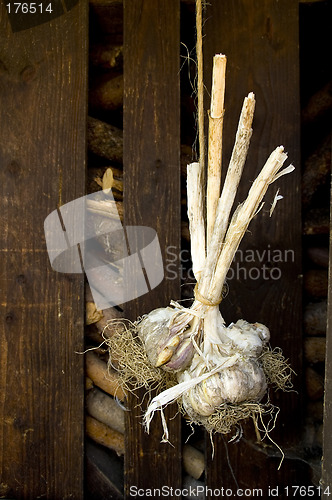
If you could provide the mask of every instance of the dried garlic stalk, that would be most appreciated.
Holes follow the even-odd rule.
[[[207,242],[209,243],[212,236],[218,200],[220,196],[221,174],[222,150],[222,138],[224,111],[225,80],[226,64],[226,56],[221,54],[216,54],[213,59],[212,89],[210,110],[209,117],[208,157],[207,201]]]

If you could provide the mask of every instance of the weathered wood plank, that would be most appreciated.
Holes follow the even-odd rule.
[[[114,452],[98,445],[88,439],[85,446],[85,454],[86,462],[85,475],[86,485],[85,496],[90,500],[94,498],[102,500],[102,494],[104,498],[116,498],[119,500],[123,497],[123,459],[121,458]]]
[[[167,249],[171,247],[173,253],[178,255],[180,244],[180,118],[179,93],[179,0],[146,0],[124,1],[124,198],[124,209],[125,225],[140,225],[154,228],[157,232],[163,255],[164,265],[166,265]],[[145,434],[142,424],[142,409],[135,407],[138,399],[130,398],[131,412],[127,412],[125,468],[125,495],[130,498],[130,486],[150,488],[166,485],[178,487],[181,483],[180,417],[169,422],[170,440],[173,446],[160,443],[162,431],[158,416],[154,419],[150,435]],[[133,319],[159,306],[168,306],[170,299],[180,297],[180,281],[178,276],[173,280],[163,280],[159,286],[125,307],[125,315]],[[171,407],[167,415],[174,415],[175,410]],[[168,464],[163,468],[162,463]]]
[[[282,143],[289,155],[289,159],[296,167],[295,172],[272,186],[265,207],[252,223],[238,254],[229,277],[229,294],[222,304],[222,312],[227,322],[243,318],[251,322],[259,321],[271,328],[271,346],[281,346],[298,375],[295,381],[295,387],[301,394],[301,369],[302,347],[301,312],[301,211],[300,186],[299,126],[298,2],[285,0],[277,2],[270,0],[238,0],[231,2],[220,2],[213,0],[206,12],[205,62],[208,67],[204,81],[210,86],[211,76],[211,64],[214,53],[221,52],[227,55],[226,91],[224,129],[224,148],[223,161],[225,170],[230,157],[243,98],[251,91],[255,92],[257,103],[253,127],[254,131],[247,162],[239,191],[238,201],[243,201],[255,177],[273,149]],[[264,463],[264,474],[258,474],[258,461],[247,459],[253,454],[249,445],[244,439],[241,443],[227,445],[229,457],[225,455],[225,441],[215,438],[216,458],[211,462],[211,450],[207,449],[207,485],[216,487],[222,484],[235,486],[230,466],[239,485],[250,487],[262,485],[265,489],[276,482],[276,462],[269,460],[265,453],[259,453]],[[283,447],[288,447],[296,437],[301,417],[301,396],[294,392],[285,394],[280,391],[273,396],[273,402],[281,408],[276,431],[272,432],[272,438]],[[296,469],[284,466],[277,475],[279,484],[305,484]],[[269,218],[270,204],[278,187],[284,198],[278,205],[273,217]]]
[[[332,480],[332,449],[331,434],[332,412],[332,342],[331,338],[332,322],[332,232],[330,229],[330,250],[329,273],[328,298],[327,317],[326,344],[325,378],[324,413],[323,440],[322,478],[322,489],[324,493],[326,488],[331,488]],[[331,208],[332,206],[332,196],[331,198]],[[327,497],[322,494],[322,498]],[[332,221],[331,223],[331,230],[332,228]]]
[[[111,499],[118,500],[123,500],[123,495],[107,476],[96,464],[92,458],[86,457],[85,472],[86,488],[85,495],[88,500],[107,500]]]
[[[1,234],[0,253],[0,305],[1,311],[0,342],[0,496],[11,498],[83,499],[83,466],[84,462],[83,397],[84,384],[83,371],[83,356],[76,354],[83,349],[84,305],[83,275],[69,275],[57,273],[51,269],[46,249],[43,222],[53,210],[85,193],[87,7],[86,2],[80,1],[73,9],[54,20],[26,30],[12,33],[3,3],[0,12],[0,118],[1,124],[0,147]]]

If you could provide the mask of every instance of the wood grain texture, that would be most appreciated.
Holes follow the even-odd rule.
[[[253,135],[236,204],[244,200],[253,181],[271,152],[279,145],[283,145],[289,156],[287,164],[293,163],[297,169],[292,174],[277,181],[270,189],[265,206],[253,221],[236,257],[228,278],[229,294],[220,307],[227,323],[242,318],[252,322],[259,321],[271,328],[271,346],[280,346],[291,363],[298,376],[294,379],[295,387],[301,394],[302,373],[301,284],[301,221],[299,131],[299,67],[298,44],[298,1],[238,0],[231,2],[220,2],[213,0],[206,12],[205,60],[207,67],[205,81],[210,85],[213,54],[221,52],[227,55],[223,161],[225,171],[230,158],[243,99],[252,90],[255,94],[257,103],[253,125]],[[276,476],[280,484],[294,484],[297,472],[291,473],[291,468],[285,465],[277,476],[276,463],[271,464],[266,453],[258,452],[261,459],[256,463],[247,457],[252,455],[252,448],[243,439],[240,443],[228,445],[229,460],[235,477],[240,485],[254,486],[274,484]],[[289,447],[295,441],[301,418],[301,396],[295,392],[285,393],[279,391],[273,395],[273,402],[281,408],[276,430],[272,434],[272,438],[283,447]],[[215,438],[216,457],[211,461],[211,450],[207,449],[207,485],[217,487],[222,482],[229,484],[233,481],[225,454],[225,445],[223,439]],[[274,195],[279,187],[284,199],[279,202],[273,215],[269,218],[269,211]],[[258,464],[262,459],[264,463],[264,475],[258,475]],[[298,477],[298,484],[304,484],[302,480]]]
[[[89,500],[107,500],[111,499],[116,500],[123,500],[123,495],[109,479],[97,466],[91,459],[87,458],[86,463],[86,483],[87,481],[86,498]]]
[[[332,448],[331,435],[332,413],[332,343],[331,339],[332,321],[332,232],[330,228],[330,251],[329,274],[328,296],[327,315],[326,346],[325,371],[325,389],[324,404],[323,439],[322,472],[321,485],[322,483],[323,492],[326,488],[330,488],[332,483]],[[332,208],[332,196],[330,206]],[[331,227],[332,229],[332,223],[330,221]]]
[[[84,309],[83,275],[69,275],[57,273],[51,269],[46,249],[43,224],[46,218],[55,208],[85,194],[87,6],[82,0],[71,11],[56,19],[28,30],[12,34],[3,3],[0,12],[0,117],[1,123],[0,146],[1,235],[0,246],[0,310],[0,496],[11,498],[83,499],[83,423],[84,357],[77,354],[83,347]]]
[[[88,439],[86,442],[86,452],[85,456],[86,460],[85,473],[86,486],[84,499],[89,500],[107,500],[112,499],[123,500],[123,459],[120,460],[116,453],[104,447],[101,447]]]
[[[155,229],[158,235],[165,267],[167,263],[167,248],[171,248],[172,253],[178,256],[180,245],[180,118],[179,93],[179,0],[161,0],[131,1],[124,1],[124,211],[125,225],[142,225]],[[125,468],[126,485],[125,492],[129,499],[129,486],[134,485],[144,488],[159,487],[163,485],[178,487],[181,483],[180,418],[169,421],[170,441],[173,446],[160,443],[162,432],[159,415],[155,418],[149,436],[145,433],[142,423],[142,409],[137,407],[137,398],[130,397],[131,412],[127,413]],[[171,299],[180,298],[180,286],[179,275],[174,280],[164,279],[158,287],[125,306],[125,316],[134,319],[158,307],[167,306]],[[174,416],[176,409],[170,408],[166,414]]]

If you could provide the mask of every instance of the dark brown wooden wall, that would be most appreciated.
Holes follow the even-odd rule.
[[[43,227],[45,217],[56,208],[85,194],[85,176],[87,4],[82,0],[68,13],[40,26],[12,33],[4,6],[0,10],[0,151],[1,227],[0,294],[1,319],[0,334],[0,497],[19,498],[83,498],[83,357],[75,353],[83,350],[83,276],[57,274],[51,269],[46,251]],[[227,322],[243,317],[249,321],[261,321],[270,327],[272,346],[280,345],[297,373],[295,388],[301,393],[302,372],[299,111],[298,0],[236,0],[231,2],[210,0],[206,9],[205,40],[205,83],[210,86],[212,56],[219,51],[228,56],[226,98],[224,166],[229,159],[243,98],[251,91],[255,91],[257,102],[252,143],[239,198],[243,200],[253,179],[271,151],[282,143],[297,171],[276,183],[284,196],[271,220],[264,209],[253,223],[242,247],[262,253],[266,248],[288,251],[288,260],[276,265],[282,272],[281,280],[241,279],[230,281],[230,293],[221,306]],[[167,246],[175,253],[180,249],[180,203],[179,0],[125,0],[124,185],[125,226],[142,225],[154,228],[157,232],[165,260]],[[273,437],[287,454],[284,464],[277,472],[280,457],[274,446],[257,447],[247,429],[242,442],[229,444],[223,438],[215,438],[214,459],[207,439],[207,487],[257,487],[303,485],[309,480],[305,463],[293,459],[292,449],[301,423],[301,396],[294,392],[274,395],[274,402],[282,408]],[[129,499],[129,485],[150,488],[166,485],[180,487],[182,478],[180,418],[176,418],[169,423],[171,445],[159,444],[162,431],[157,414],[149,437],[141,426],[141,410],[135,407],[137,399],[130,398],[132,412],[127,414],[126,475],[126,495]],[[179,279],[163,281],[154,291],[125,306],[125,315],[132,319],[181,296]],[[273,266],[266,253],[260,265]],[[252,264],[239,262],[247,271]],[[328,465],[326,461],[325,477],[328,482]]]
[[[329,261],[329,276],[328,299],[327,324],[326,339],[326,353],[325,376],[324,418],[323,445],[322,470],[322,498],[327,498],[330,491],[332,476],[332,444],[331,437],[332,409],[332,344],[331,340],[332,324],[332,227],[330,227],[330,246],[329,250],[330,254]],[[331,195],[330,213],[332,213],[332,197]]]
[[[1,205],[0,220],[0,310],[0,497],[29,499],[44,498],[56,500],[83,498],[84,431],[83,426],[83,356],[76,353],[83,350],[84,302],[83,275],[69,275],[57,273],[51,269],[46,249],[43,224],[46,217],[59,206],[85,194],[86,105],[87,3],[82,0],[69,12],[51,21],[29,29],[12,32],[3,2],[0,11],[0,200]]]

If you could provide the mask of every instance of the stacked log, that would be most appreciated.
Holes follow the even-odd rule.
[[[327,307],[329,253],[331,160],[331,133],[332,85],[331,76],[327,71],[319,83],[315,80],[306,82],[303,93],[302,124],[302,135],[303,139],[302,150],[303,171],[302,184],[304,286],[304,346],[305,368],[306,398],[307,403],[305,445],[307,449],[312,451],[312,460],[321,458],[324,391],[324,376],[326,345]],[[304,19],[311,25],[313,18],[312,14],[320,12],[324,15],[324,3],[309,4],[301,6]],[[310,54],[306,53],[303,57],[303,64],[304,74],[314,74],[315,70],[309,64]],[[326,50],[317,39],[316,45],[306,49],[309,51]],[[317,37],[324,41],[323,34]]]

